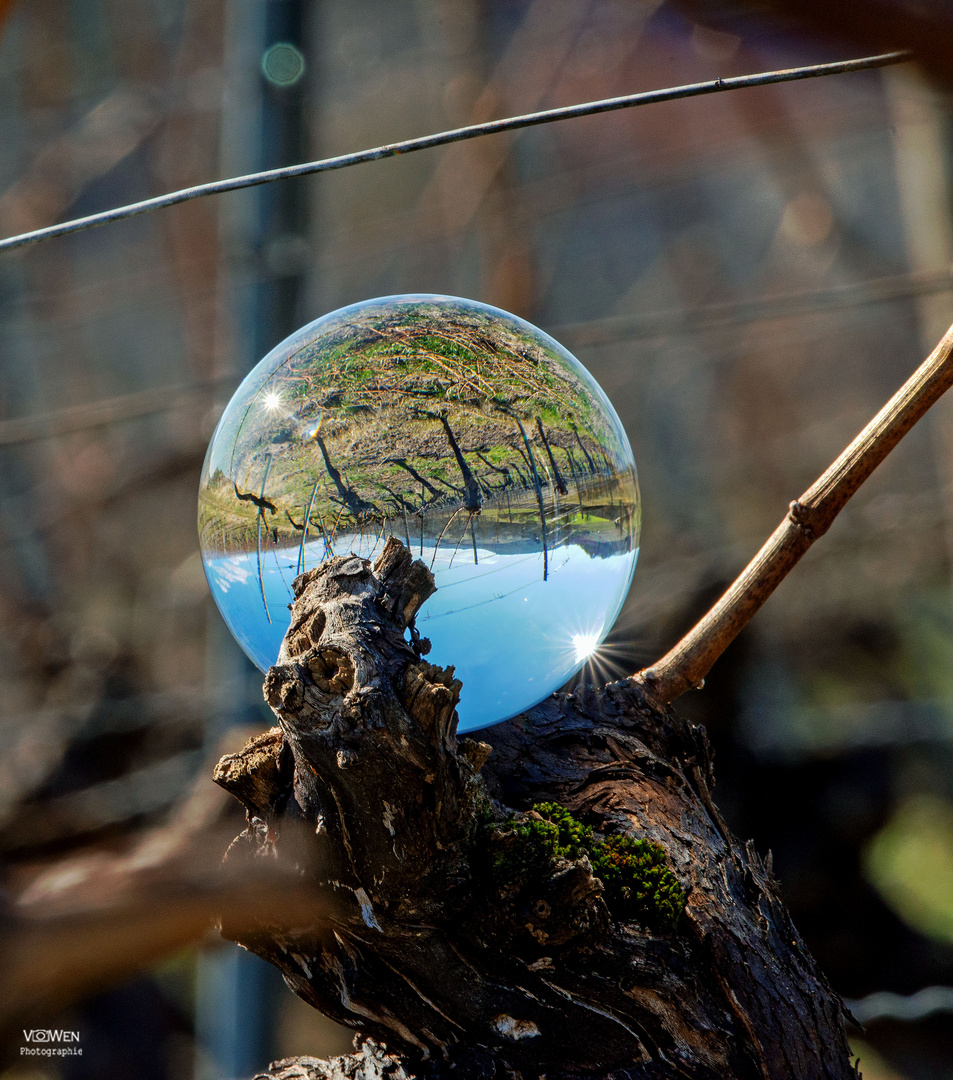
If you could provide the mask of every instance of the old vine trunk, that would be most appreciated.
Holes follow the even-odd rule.
[[[651,706],[632,679],[576,695],[555,695],[528,713],[481,733],[486,742],[455,737],[455,706],[460,686],[451,672],[425,663],[404,635],[434,585],[428,570],[393,538],[374,567],[358,557],[335,557],[296,580],[291,625],[264,692],[280,724],[219,764],[215,779],[246,805],[249,826],[229,849],[227,861],[277,859],[319,886],[326,901],[310,925],[263,925],[253,935],[222,931],[280,968],[288,984],[307,1002],[366,1036],[358,1054],[328,1063],[306,1058],[274,1064],[268,1075],[288,1078],[373,1077],[564,1077],[798,1080],[851,1077],[844,1010],[809,956],[758,853],[732,838],[713,803],[710,755],[703,731]]]

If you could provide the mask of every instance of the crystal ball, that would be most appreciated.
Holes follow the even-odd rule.
[[[433,644],[427,661],[454,667],[462,685],[458,731],[478,729],[516,715],[549,695],[580,669],[607,635],[625,599],[637,559],[641,511],[635,463],[624,430],[610,402],[584,366],[551,337],[524,320],[483,303],[438,295],[402,295],[364,301],[320,317],[280,343],[243,380],[225,410],[210,443],[201,478],[198,519],[203,564],[214,600],[239,645],[263,672],[275,663],[288,624],[293,579],[331,556],[353,553],[373,560],[393,534],[433,571],[438,591],[418,611],[416,629]]]

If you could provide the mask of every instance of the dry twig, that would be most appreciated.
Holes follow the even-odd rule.
[[[633,677],[656,704],[665,705],[690,689],[699,687],[713,664],[819,536],[823,535],[854,493],[912,427],[953,383],[953,330],[951,326],[933,352],[825,472],[800,498],[792,502],[785,518],[719,601],[665,656]]]

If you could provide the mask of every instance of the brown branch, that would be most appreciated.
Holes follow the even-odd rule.
[[[656,704],[667,704],[690,689],[700,686],[713,664],[819,536],[823,535],[854,493],[910,429],[953,383],[953,330],[951,326],[935,350],[824,473],[801,497],[790,504],[789,512],[751,562],[707,614],[661,659],[632,677]]]
[[[29,906],[3,919],[0,938],[0,1055],[9,1050],[24,1025],[44,1020],[93,993],[118,982],[180,950],[211,932],[220,917],[239,932],[250,932],[262,923],[320,925],[326,908],[314,889],[285,873],[269,873],[267,866],[254,876],[221,873],[217,859],[201,869],[176,867],[159,874],[136,874],[116,896],[94,903],[85,894],[51,910]]]
[[[0,905],[0,1066],[15,1053],[21,1029],[35,1021],[44,1022],[61,1010],[206,936],[220,919],[239,931],[251,931],[265,921],[272,926],[302,923],[321,925],[327,905],[308,881],[267,859],[237,870],[221,867],[221,848],[235,835],[233,801],[203,778],[169,823],[144,834],[136,845],[125,853],[90,852],[56,863],[40,873],[16,897]],[[247,743],[243,753],[258,764],[258,776],[268,776],[267,750],[275,740],[266,734]],[[226,757],[222,765],[239,793],[253,799],[254,789]],[[293,823],[285,842],[294,842]]]

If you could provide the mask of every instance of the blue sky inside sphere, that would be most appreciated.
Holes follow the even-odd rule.
[[[542,700],[578,671],[612,626],[628,591],[638,554],[638,549],[605,557],[591,556],[577,545],[569,544],[548,551],[545,581],[543,551],[502,554],[477,548],[475,563],[472,549],[440,547],[433,568],[438,589],[417,614],[417,629],[433,643],[427,661],[442,666],[453,665],[463,685],[458,711],[460,732],[475,730],[505,720]],[[209,583],[219,609],[243,650],[263,672],[275,663],[288,624],[293,581],[299,571],[297,549],[270,547],[262,551],[260,584],[256,551],[210,558],[206,565]],[[356,537],[341,537],[334,552],[374,558],[384,545]],[[326,557],[323,541],[305,548],[305,567],[312,568]],[[435,549],[423,546],[423,560],[429,567]]]

